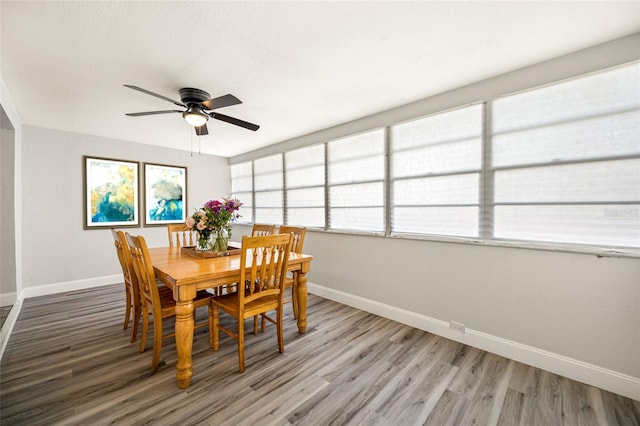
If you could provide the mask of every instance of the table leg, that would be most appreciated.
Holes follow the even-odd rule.
[[[297,301],[298,305],[297,322],[299,333],[303,334],[306,332],[307,322],[307,295],[308,295],[306,270],[304,269],[296,274],[297,278]]]
[[[176,313],[175,332],[177,356],[178,355],[176,377],[179,388],[186,388],[190,386],[191,378],[193,374],[192,361],[192,348],[194,332],[194,320],[193,322],[194,308],[193,299],[195,296],[195,289],[190,299],[187,294],[181,294],[176,304]]]

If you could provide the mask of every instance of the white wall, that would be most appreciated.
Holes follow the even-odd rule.
[[[0,135],[2,139],[2,170],[3,175],[2,192],[3,207],[2,216],[2,237],[0,250],[2,254],[2,285],[0,289],[0,305],[9,305],[18,302],[17,297],[20,293],[22,288],[22,276],[21,272],[22,258],[21,251],[22,243],[21,239],[22,207],[21,180],[16,177],[21,174],[22,142],[22,122],[4,82],[0,77],[0,103],[3,123],[0,127],[5,128]],[[6,172],[13,173],[13,177],[7,177]],[[11,144],[12,148],[5,147],[4,144]],[[12,204],[8,208],[6,204]],[[2,344],[7,343],[4,339]]]
[[[640,378],[640,259],[601,258],[591,255],[423,241],[413,241],[384,238],[311,233],[305,243],[305,250],[314,255],[312,282],[447,322],[451,320],[462,323],[468,328],[538,348]]]
[[[22,166],[21,162],[22,154],[22,122],[4,82],[0,77],[0,106],[3,122],[1,127],[8,129],[0,134],[2,144],[8,143],[12,144],[11,150],[2,149],[2,158],[1,158],[3,178],[2,189],[2,234],[0,244],[2,276],[2,284],[0,288],[0,305],[12,307],[0,331],[0,358],[3,353],[16,320],[22,304],[22,216],[22,205],[21,180],[17,177],[21,174]],[[13,177],[6,177],[6,171],[13,171]],[[14,204],[6,209],[5,202]]]
[[[134,143],[35,127],[23,126],[23,171],[22,176],[23,198],[23,286],[27,296],[42,294],[76,285],[82,286],[89,282],[104,284],[103,276],[107,281],[120,280],[121,271],[118,264],[110,230],[83,230],[83,155],[182,166],[187,166],[187,208],[188,213],[207,200],[229,195],[230,179],[226,158],[204,155]],[[127,229],[131,233],[144,235],[150,247],[167,244],[166,227],[142,227]]]
[[[3,266],[0,270],[0,300],[0,306],[12,305],[15,299],[16,293],[15,242],[15,230],[14,173],[15,131],[11,129],[3,109],[0,107],[0,112],[3,116],[0,128],[0,262]]]

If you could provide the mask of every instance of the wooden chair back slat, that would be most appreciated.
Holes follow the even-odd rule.
[[[132,280],[136,277],[131,275],[135,273],[131,269],[131,263],[128,246],[124,237],[124,233],[122,231],[118,231],[114,229],[111,229],[112,235],[114,239],[114,244],[116,248],[118,259],[122,270],[125,283],[128,288]]]
[[[275,232],[276,225],[258,224],[254,224],[252,228],[252,232],[251,236],[262,236],[273,235]]]
[[[280,234],[292,234],[291,252],[301,254],[303,251],[303,247],[306,234],[306,227],[288,226],[281,226],[279,230]],[[291,298],[286,300],[285,303],[292,301],[294,317],[297,318],[298,314],[298,304],[296,287],[297,274],[294,272],[291,277],[285,282],[286,286],[291,286]]]
[[[143,236],[133,236],[127,233],[126,238],[129,245],[134,270],[139,284],[140,295],[144,305],[145,301],[154,307],[153,315],[160,314],[155,310],[161,307],[158,288],[153,267],[145,240]]]
[[[241,271],[240,282],[246,283],[246,292],[238,292],[240,308],[247,303],[269,295],[280,294],[284,288],[284,284],[291,241],[291,234],[275,234],[270,236],[242,237],[241,264],[247,265],[247,257],[251,262],[248,276],[246,269]]]
[[[190,228],[185,224],[168,224],[167,228],[169,240],[169,246],[172,247],[176,246],[177,247],[195,246],[197,239],[197,233],[194,229]]]
[[[306,234],[306,227],[288,226],[282,226],[278,229],[280,234],[285,234],[289,233],[293,234],[292,246],[291,247],[291,252],[301,254],[303,249],[304,242]]]

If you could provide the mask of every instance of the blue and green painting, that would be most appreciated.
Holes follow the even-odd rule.
[[[169,221],[184,220],[183,209],[183,202],[182,198],[183,190],[182,186],[175,182],[163,179],[152,184],[154,204],[148,207],[148,219],[152,221]]]
[[[91,166],[92,179],[93,185],[91,188],[91,223],[122,223],[135,222],[135,197],[134,188],[136,187],[135,178],[135,172],[133,167],[125,165],[117,165],[111,162],[94,162]]]

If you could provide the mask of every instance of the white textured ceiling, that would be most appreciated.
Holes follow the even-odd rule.
[[[551,58],[640,31],[640,2],[601,2],[482,2],[121,2],[39,2],[2,0],[0,46],[1,76],[24,124],[188,150],[199,141],[179,114],[131,118],[124,113],[175,108],[171,103],[122,87],[130,83],[177,100],[180,87],[197,87],[215,96],[232,93],[244,102],[218,111],[262,126],[256,133],[216,120],[209,120],[209,135],[200,139],[201,152],[229,157],[345,122]]]

